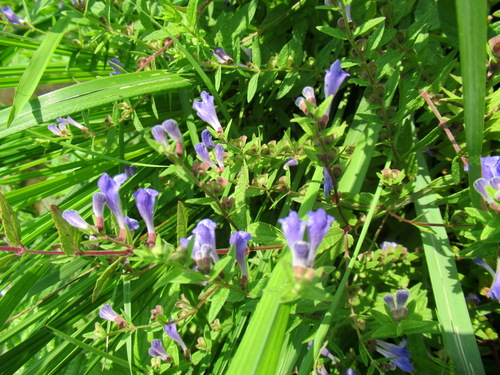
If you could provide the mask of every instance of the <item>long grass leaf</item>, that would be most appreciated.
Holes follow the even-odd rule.
[[[483,138],[483,128],[485,109],[486,65],[486,48],[487,16],[486,1],[456,0],[461,64],[461,69],[463,80],[464,112],[465,132],[469,157],[469,186],[473,185],[474,181],[481,177],[481,166],[480,161]],[[470,189],[473,207],[481,208],[481,197],[474,189]]]
[[[433,231],[421,231],[421,236],[435,300],[447,354],[452,358],[455,364],[457,374],[480,375],[485,373],[474,335],[474,331],[467,308],[465,298],[463,294],[457,269],[450,247],[450,243],[445,228],[438,226],[432,227]],[[444,224],[439,208],[434,203],[436,198],[432,193],[418,199],[415,203],[416,214],[420,217],[419,221],[429,223]],[[421,189],[428,185],[431,181],[425,160],[421,152],[417,152],[417,158],[420,172],[416,179],[416,190]]]
[[[52,30],[47,33],[42,43],[31,59],[17,87],[14,98],[14,103],[10,111],[7,123],[7,127],[11,125],[13,121],[17,116],[33,94],[46,68],[56,48],[60,42],[70,21],[68,17],[62,17],[57,22]]]

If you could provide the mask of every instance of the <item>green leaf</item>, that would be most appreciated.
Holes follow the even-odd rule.
[[[59,117],[63,117],[83,110],[95,107],[97,102],[102,105],[125,100],[123,99],[161,91],[176,90],[190,85],[192,76],[163,70],[152,71],[124,74],[101,78],[71,86],[43,95],[27,103],[9,128],[0,131],[0,139],[41,124],[46,124]],[[0,111],[0,123],[6,122],[9,114],[9,108]]]
[[[99,357],[105,358],[109,360],[115,364],[126,368],[126,369],[130,368],[128,362],[122,359],[103,351],[96,348],[77,339],[62,332],[48,325],[46,327],[50,330],[57,336],[64,340],[84,349],[89,352],[93,353]],[[141,369],[134,368],[135,371],[139,371]]]
[[[186,209],[184,205],[181,201],[177,201],[177,224],[176,228],[177,238],[177,243],[180,243],[180,239],[182,238],[186,238],[187,236],[188,218],[188,214]]]
[[[261,222],[256,222],[251,224],[247,227],[247,231],[251,234],[253,239],[259,243],[268,245],[283,244],[284,240],[284,237],[281,231],[275,227],[267,223]]]
[[[210,323],[214,321],[222,308],[226,302],[229,295],[230,290],[227,288],[219,288],[214,294],[210,300],[211,305],[208,313],[207,320]]]
[[[277,264],[265,289],[262,297],[257,306],[234,357],[231,362],[226,375],[238,375],[242,374],[251,375],[265,375],[274,374],[277,366],[286,327],[290,311],[290,306],[285,304],[281,304],[281,299],[283,295],[287,294],[289,290],[289,286],[286,281],[287,274],[285,267],[290,267],[289,263],[283,257]]]
[[[62,216],[62,212],[60,208],[55,205],[51,205],[50,208],[51,214],[57,230],[61,247],[66,255],[74,255],[75,251],[78,251],[78,247],[73,238],[73,232],[72,228],[66,221]]]
[[[354,32],[354,36],[359,36],[365,33],[373,28],[379,24],[385,21],[385,17],[377,17],[379,18],[374,18],[369,20],[357,28]]]
[[[111,265],[104,270],[97,280],[92,294],[92,302],[94,303],[97,299],[110,280],[117,267],[123,259],[124,258],[120,257],[114,261]]]
[[[252,42],[252,63],[258,68],[260,68],[261,64],[261,54],[260,47],[259,38],[254,38]]]
[[[341,40],[346,40],[347,38],[345,34],[346,33],[337,28],[333,28],[328,26],[318,26],[317,29],[321,32]]]
[[[20,225],[16,215],[12,208],[4,196],[0,192],[0,218],[3,224],[5,235],[8,243],[12,246],[16,246],[23,247],[21,240],[22,238]]]
[[[65,31],[70,20],[69,17],[61,17],[54,26],[53,30],[48,32],[45,36],[40,46],[31,59],[17,87],[14,98],[14,102],[9,114],[6,126],[8,128],[19,114],[34,92],[56,48],[64,35]]]
[[[241,169],[237,185],[235,188],[234,196],[235,202],[235,211],[233,215],[233,219],[240,229],[244,230],[247,226],[247,214],[246,193],[248,188],[249,180],[248,172],[248,168],[246,164],[244,164]]]
[[[385,19],[380,25],[368,38],[366,44],[366,49],[367,51],[371,51],[376,49],[380,43],[384,34],[385,28]]]
[[[464,111],[465,134],[469,159],[469,186],[473,185],[476,180],[481,177],[481,165],[480,161],[482,146],[485,109],[486,67],[485,63],[487,56],[485,47],[487,43],[487,12],[486,1],[456,0],[458,24],[460,53],[460,68],[462,73],[463,83]],[[474,189],[470,189],[471,199],[474,207],[481,209],[481,195]]]
[[[434,233],[421,232],[421,236],[435,300],[443,337],[445,351],[453,359],[458,374],[484,374],[481,358],[474,336],[474,332],[460,282],[459,276],[446,230],[443,226],[433,226]],[[415,201],[415,208],[417,215],[421,215],[419,221],[437,224],[444,224],[439,207],[434,204],[435,196],[428,194]],[[419,173],[416,177],[416,189],[420,189],[426,186],[431,180],[425,159],[419,150],[417,154],[419,169]]]
[[[197,19],[197,13],[199,0],[192,0],[188,2],[188,4],[186,14],[186,18],[189,26],[193,31],[196,27]]]
[[[251,78],[248,83],[247,96],[247,102],[251,102],[257,90],[258,85],[259,73],[255,73]]]

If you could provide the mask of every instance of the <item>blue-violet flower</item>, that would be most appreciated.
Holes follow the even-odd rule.
[[[62,216],[71,226],[85,230],[89,229],[90,228],[90,224],[89,224],[81,217],[77,211],[73,210],[65,210],[67,211],[63,211]]]
[[[164,325],[164,329],[168,336],[179,344],[181,347],[185,356],[185,357],[189,356],[189,352],[184,342],[180,336],[177,330],[176,324],[175,323],[172,323]]]
[[[126,235],[124,216],[121,207],[121,203],[119,195],[119,190],[122,184],[126,181],[127,177],[125,173],[117,175],[112,178],[105,172],[98,180],[98,186],[101,191],[106,197],[106,205],[108,206],[115,217],[119,227],[120,231],[119,238],[125,239]]]
[[[408,312],[406,305],[405,307],[407,301],[409,297],[410,292],[407,290],[398,290],[396,293],[396,303],[395,303],[393,294],[386,294],[383,298],[385,303],[389,306],[391,314],[396,321],[404,320]]]
[[[102,192],[98,192],[93,195],[93,211],[96,218],[95,219],[95,223],[98,230],[101,231],[104,227],[104,218],[103,216],[104,206],[106,202],[106,197]]]
[[[150,349],[148,350],[148,354],[149,354],[154,357],[158,357],[162,360],[165,361],[169,361],[172,359],[171,358],[163,346],[162,341],[158,339],[153,339],[155,340],[152,340]]]
[[[333,188],[333,181],[329,171],[326,167],[323,167],[324,181],[323,180],[324,188],[324,193],[325,197],[329,197]]]
[[[300,219],[295,211],[290,212],[288,217],[278,220],[281,224],[288,246],[292,253],[294,269],[311,267],[318,247],[327,233],[331,224],[335,219],[331,216],[327,215],[324,209],[319,209],[315,211],[308,212],[308,220],[306,221]],[[304,237],[307,228],[307,242]]]
[[[147,189],[140,189],[136,192],[133,195],[136,201],[136,205],[140,214],[144,221],[145,221],[148,233],[148,244],[152,245],[155,241],[155,231],[153,217],[154,219],[154,212],[155,200],[159,193],[153,189],[149,188]]]
[[[113,59],[108,60],[108,64],[112,67],[113,71],[110,73],[109,74],[110,76],[122,74],[123,72],[124,67],[122,63],[115,57],[111,58]]]
[[[208,94],[207,92],[203,91],[200,95],[202,101],[193,101],[193,108],[197,111],[197,115],[203,120],[212,126],[216,132],[222,132],[222,127],[219,121],[215,110],[214,103],[214,97]]]
[[[496,274],[493,270],[483,259],[479,258],[475,258],[474,261],[477,264],[483,267],[491,274],[494,279],[489,291],[487,294],[489,298],[495,299],[500,302],[500,256],[497,256],[497,269]]]
[[[236,258],[241,270],[242,276],[247,279],[248,275],[247,270],[245,259],[246,249],[248,242],[253,238],[248,232],[244,231],[237,231],[231,235],[230,240],[230,245],[232,246],[234,245],[236,249]]]
[[[411,357],[411,353],[406,348],[407,344],[407,340],[404,338],[399,346],[391,344],[385,342],[380,340],[376,340],[376,351],[383,355],[384,357],[393,359],[389,363],[391,371],[398,368],[405,372],[410,372],[414,370],[414,368],[409,359]]]
[[[127,324],[124,319],[113,310],[111,305],[107,304],[103,306],[102,306],[99,311],[99,316],[103,319],[105,319],[109,321],[118,323],[118,327],[121,329],[126,327],[128,325]]]
[[[21,25],[23,24],[23,20],[17,16],[13,10],[10,7],[6,6],[4,7],[2,7],[2,11],[7,21],[13,25]]]

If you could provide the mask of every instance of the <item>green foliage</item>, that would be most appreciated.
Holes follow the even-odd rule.
[[[485,43],[500,32],[500,22],[486,23],[486,2],[421,0],[333,1],[331,6],[305,1],[190,1],[164,0],[70,1],[29,0],[9,3],[24,22],[13,25],[2,15],[0,35],[0,357],[1,374],[124,374],[278,374],[326,372],[341,375],[350,367],[358,374],[383,373],[392,362],[375,350],[377,339],[396,344],[406,341],[416,373],[495,374],[498,308],[492,276],[471,260],[478,257],[496,265],[500,234],[498,185],[486,186],[487,205],[471,185],[481,176],[480,156],[496,155],[500,133],[497,42]],[[296,211],[301,220],[320,208],[335,218],[318,249],[312,267],[298,264],[279,220]],[[92,198],[103,172],[113,177],[125,172],[130,174],[118,191],[124,217],[137,219],[139,227],[125,229],[106,207],[101,228]],[[205,218],[214,221],[217,253],[202,257],[198,223]],[[154,204],[154,234],[133,195],[139,188],[159,191]],[[192,103],[204,98],[203,90],[212,97],[222,130],[198,117]],[[325,99],[325,73],[337,59],[348,75],[334,95]],[[402,289],[410,291],[403,320],[395,319],[383,297]],[[247,231],[252,237],[246,249],[247,276],[237,262],[237,246],[229,240],[236,231]],[[164,142],[150,130],[169,118],[178,122],[182,142],[167,136]],[[74,229],[61,214],[72,209],[97,227],[87,230]],[[207,148],[210,163],[196,154],[194,148],[207,128],[217,149]],[[147,354],[153,339],[161,340],[172,361]],[[162,327],[173,320],[188,350],[184,350]],[[99,316],[99,308],[109,303],[119,317],[108,322]],[[79,125],[58,126],[59,135],[46,128],[69,116]],[[113,74],[112,57],[124,65]],[[309,231],[303,243],[315,240]]]

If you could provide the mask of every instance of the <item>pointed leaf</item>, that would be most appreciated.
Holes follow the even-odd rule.
[[[4,230],[8,243],[13,246],[18,246],[22,247],[21,236],[21,230],[19,222],[12,208],[3,195],[0,192],[0,218],[3,224]]]
[[[73,229],[66,221],[62,216],[62,212],[60,208],[55,205],[51,205],[50,208],[51,214],[57,230],[58,232],[60,244],[62,249],[66,255],[73,255],[78,248],[73,238]]]

